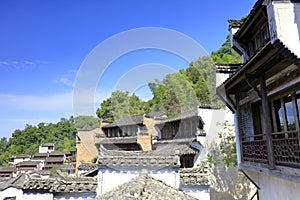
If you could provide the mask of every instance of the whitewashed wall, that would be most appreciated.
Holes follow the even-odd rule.
[[[234,123],[234,116],[230,110],[228,109],[216,109],[204,108],[200,108],[199,107],[198,112],[204,122],[204,130],[206,133],[206,137],[199,140],[204,147],[204,149],[202,150],[197,158],[197,160],[194,165],[196,166],[201,163],[202,160],[206,158],[207,152],[208,149],[217,142],[218,142],[218,134],[222,131],[224,126],[223,126],[225,121],[228,121],[228,123],[233,125]]]
[[[52,200],[53,198],[53,194],[49,193],[24,193],[23,200],[39,200],[37,199],[44,200]]]
[[[137,171],[132,171],[128,170],[128,171],[119,172],[112,170],[99,170],[98,175],[98,184],[97,193],[98,195],[111,190],[112,189],[122,184],[130,181],[141,173],[141,170]],[[174,170],[160,170],[153,172],[149,171],[148,174],[154,178],[158,180],[160,180],[173,187],[178,188],[179,188],[179,172]]]
[[[295,200],[300,198],[300,183],[293,182],[282,179],[276,178],[272,176],[265,175],[261,173],[259,173],[247,171],[247,173],[260,187],[261,188],[260,193],[260,198],[264,200],[285,199],[288,200]]]
[[[6,190],[0,191],[0,198],[1,200],[7,197],[16,197],[16,200],[22,200],[23,198],[23,191],[20,189],[15,188],[11,187],[7,188]]]
[[[209,186],[196,186],[198,187],[192,186],[180,186],[180,189],[191,196],[192,196],[198,199],[203,200],[210,200],[210,191]]]
[[[96,197],[96,193],[95,192],[92,192],[88,193],[65,193],[57,194],[54,196],[54,200],[85,200],[94,199]]]
[[[279,39],[296,55],[300,58],[300,42],[299,38],[300,32],[300,3],[292,3],[288,1],[283,2],[271,1],[264,3],[267,5],[268,17],[269,28],[270,32],[271,42],[273,42],[277,39]]]

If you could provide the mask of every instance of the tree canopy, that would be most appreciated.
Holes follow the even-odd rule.
[[[4,137],[0,139],[0,165],[8,165],[8,158],[13,155],[17,155],[24,154],[32,155],[38,152],[38,148],[40,144],[48,142],[57,142],[56,150],[68,150],[75,147],[76,143],[75,139],[77,131],[75,127],[73,117],[70,117],[70,120],[63,118],[57,123],[47,123],[41,122],[36,126],[28,125],[22,130],[17,129],[13,132],[12,137],[8,139]]]

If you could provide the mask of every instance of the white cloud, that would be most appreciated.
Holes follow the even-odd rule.
[[[0,61],[0,67],[10,68],[19,69],[32,69],[39,65],[49,64],[51,62],[39,60],[32,61],[28,60],[24,60],[22,61]]]
[[[69,70],[64,74],[59,77],[59,78],[54,80],[55,83],[57,83],[65,85],[70,87],[74,87],[74,82],[77,71],[75,70]]]
[[[2,109],[8,110],[13,110],[46,111],[59,111],[61,110],[66,111],[71,111],[72,109],[72,92],[67,92],[69,93],[56,94],[44,96],[23,95],[5,94],[0,94],[0,108]]]

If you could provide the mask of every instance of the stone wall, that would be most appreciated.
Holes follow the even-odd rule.
[[[152,136],[150,135],[139,135],[137,138],[137,142],[141,147],[143,151],[149,151],[153,150],[152,140]]]
[[[154,125],[155,121],[153,118],[144,117],[143,119],[143,123],[147,128],[148,132],[150,136],[158,136],[158,134],[157,130],[156,130]]]
[[[103,139],[104,138],[103,135],[102,130],[99,128],[97,128],[90,131],[78,131],[77,136],[76,147],[77,151],[77,155],[76,162],[77,160],[76,166],[78,166],[78,163],[81,161],[90,163],[92,159],[98,156],[98,150],[95,145],[95,143]]]

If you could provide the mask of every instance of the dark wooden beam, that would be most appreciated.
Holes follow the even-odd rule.
[[[268,156],[269,167],[270,169],[274,169],[275,167],[274,156],[273,152],[272,137],[272,129],[270,112],[269,107],[268,99],[267,95],[265,78],[262,75],[260,78],[260,89],[262,100],[262,109],[264,114],[263,123],[264,124],[263,129],[263,133],[267,134],[266,135],[266,140]]]

